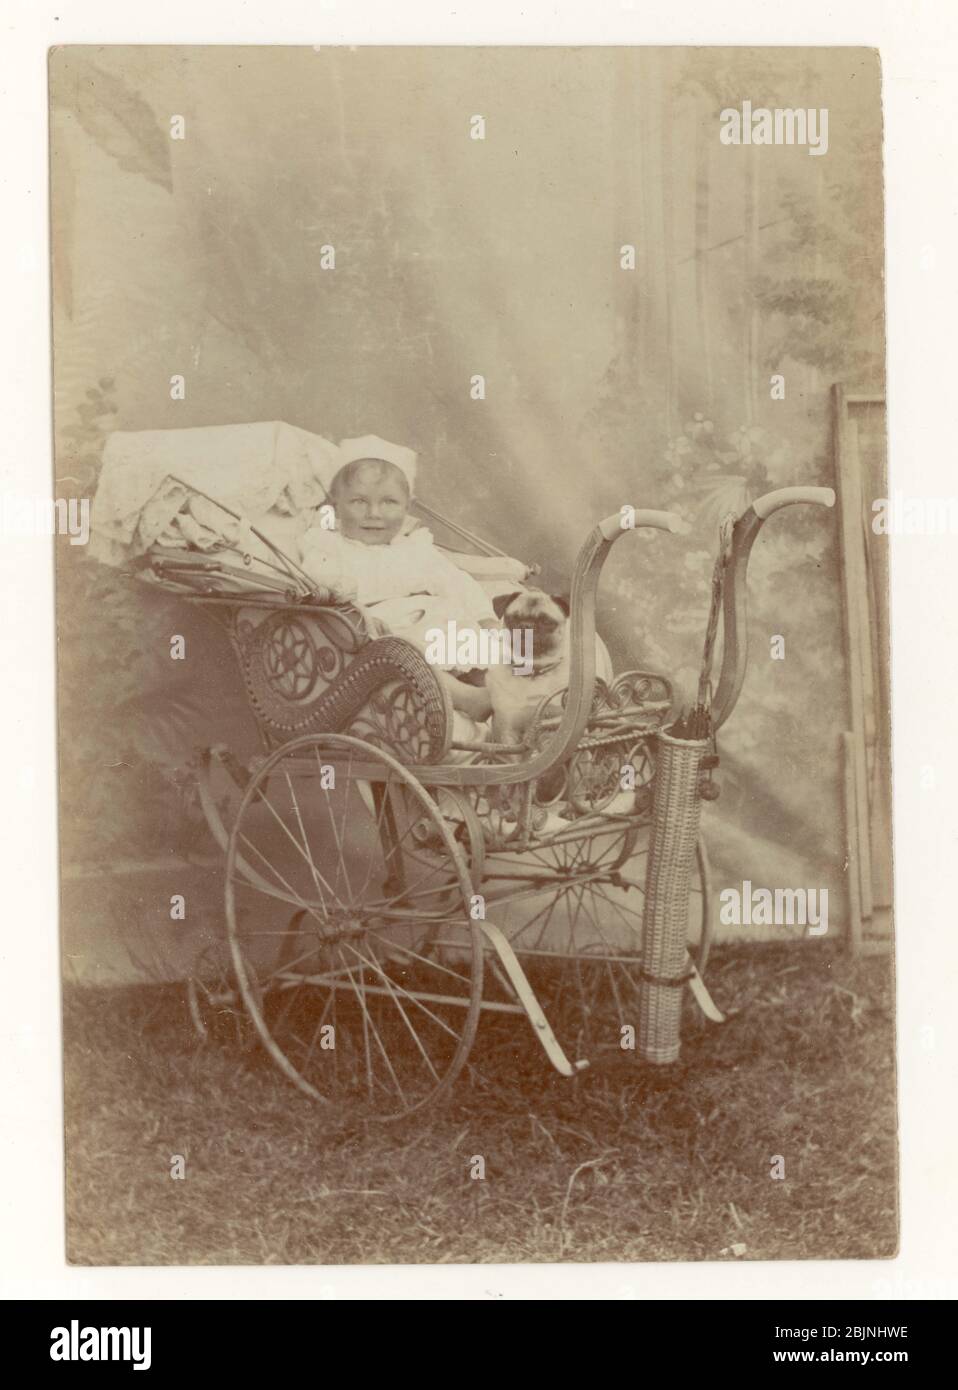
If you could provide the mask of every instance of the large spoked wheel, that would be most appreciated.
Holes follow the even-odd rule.
[[[576,836],[574,829],[556,843],[514,854],[489,854],[486,863],[488,914],[506,934],[566,1055],[575,1058],[622,1049],[626,1024],[638,1031],[649,825],[614,824]],[[700,839],[690,885],[688,949],[702,970],[710,945],[711,923],[708,864],[704,844]],[[487,981],[487,998],[494,998],[498,979]]]
[[[228,841],[225,888],[227,929],[235,976],[245,1005],[265,1049],[288,1078],[313,1099],[339,1103],[378,1119],[397,1119],[437,1099],[447,1090],[466,1060],[476,1032],[482,993],[482,948],[479,925],[470,916],[472,885],[466,859],[449,818],[408,769],[383,750],[347,734],[304,736],[281,747],[262,764],[247,787]],[[463,947],[451,961],[431,946],[436,935],[453,931]]]

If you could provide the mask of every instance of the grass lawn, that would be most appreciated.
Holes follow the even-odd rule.
[[[897,1245],[895,1064],[891,960],[882,956],[855,961],[820,943],[715,949],[709,979],[718,1004],[742,1011],[718,1029],[687,1009],[681,1069],[663,1085],[626,1052],[570,1081],[553,1073],[527,1026],[508,1018],[483,1018],[469,1069],[443,1107],[390,1127],[335,1121],[291,1086],[261,1052],[196,1041],[180,989],[148,986],[109,991],[68,987],[65,1002],[68,1257],[73,1264],[289,1264],[863,1258],[893,1256]],[[169,1176],[173,1154],[185,1156],[186,1180]],[[470,1178],[471,1158],[485,1159],[485,1180]],[[784,1159],[784,1181],[770,1177],[775,1155]]]

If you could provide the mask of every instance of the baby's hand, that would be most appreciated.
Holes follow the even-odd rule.
[[[502,565],[502,570],[506,578],[511,578],[518,584],[524,584],[537,567],[525,563],[521,560],[505,559]]]
[[[364,615],[366,628],[370,638],[377,638],[385,636],[389,634],[389,629],[383,621],[367,613]]]

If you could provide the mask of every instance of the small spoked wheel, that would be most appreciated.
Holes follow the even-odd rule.
[[[378,1119],[398,1119],[444,1094],[464,1064],[476,1032],[482,993],[482,947],[479,924],[471,919],[472,881],[455,824],[409,770],[384,750],[345,734],[303,736],[279,748],[261,765],[247,787],[228,841],[225,887],[227,930],[234,971],[245,1007],[268,1054],[291,1081],[314,1100],[339,1103]],[[432,944],[441,934],[454,934],[459,948],[451,956]]]
[[[485,864],[489,912],[509,940],[566,1054],[576,1058],[621,1050],[624,1026],[638,1027],[643,965],[643,925],[649,826],[612,823],[607,827],[576,834],[574,823],[567,836],[524,852],[489,854]],[[705,846],[700,840],[689,886],[689,951],[701,970],[707,960],[711,923]],[[486,997],[495,999],[496,975],[490,971]]]
[[[230,960],[228,948],[223,942],[220,947],[213,945],[207,947],[195,958],[186,981],[186,1000],[195,1037],[204,1043],[225,1035],[235,1045],[247,1047],[252,1030],[250,1022],[242,1007],[242,1001]]]

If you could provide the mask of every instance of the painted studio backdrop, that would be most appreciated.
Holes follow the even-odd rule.
[[[511,554],[542,565],[544,587],[562,590],[591,524],[626,504],[680,510],[694,527],[687,537],[625,538],[610,559],[600,592],[599,625],[617,663],[665,672],[688,700],[694,695],[719,520],[765,491],[792,483],[837,486],[832,386],[881,402],[883,387],[881,115],[878,55],[862,50],[102,48],[58,49],[50,60],[57,496],[93,496],[104,444],[111,431],[284,420],[332,440],[373,432],[419,451],[422,499]],[[194,638],[195,656],[171,672],[168,632],[195,630],[122,576],[64,544],[59,551],[61,805],[67,966],[85,980],[179,971],[191,952],[188,923],[174,944],[163,903],[188,880],[195,923],[221,915],[219,861],[177,768],[176,750],[206,741],[254,751],[254,734],[232,654],[208,635]],[[848,927],[842,732],[852,726],[839,513],[797,507],[766,526],[751,561],[751,662],[742,700],[720,739],[719,800],[704,810],[717,884],[829,888],[831,933]],[[828,148],[722,144],[720,112],[751,106],[828,109]],[[871,471],[883,477],[883,422],[870,420]],[[782,938],[802,929],[744,928],[737,934]],[[184,376],[185,398],[171,399],[172,375]],[[774,636],[784,637],[784,660],[771,657]]]

